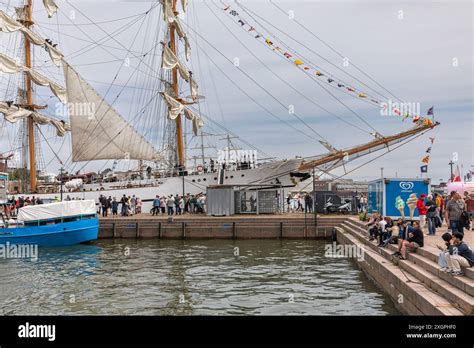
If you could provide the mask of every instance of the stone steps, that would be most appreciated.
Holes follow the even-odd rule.
[[[430,271],[432,263],[436,263],[436,267],[432,273],[440,277],[449,282],[449,279],[461,279],[461,283],[464,279],[469,286],[474,287],[474,270],[472,267],[468,268],[462,268],[465,275],[464,277],[453,277],[448,274],[439,271],[438,264],[437,266],[439,250],[428,245],[420,248],[413,254],[414,262],[418,259],[418,263],[422,263],[422,261],[427,261],[427,270]],[[368,231],[367,227],[361,222],[352,219],[348,219],[345,223],[353,226],[360,232],[367,236],[368,236]],[[472,291],[470,294],[473,295]],[[456,283],[460,282],[454,281]],[[408,257],[410,258],[410,254]]]
[[[464,277],[455,277],[438,271],[438,264],[415,254],[408,254],[408,260],[400,260],[391,254],[398,249],[393,245],[389,245],[388,248],[381,248],[369,241],[363,231],[350,223],[346,223],[341,226],[346,232],[351,234],[361,242],[386,259],[392,262],[424,284],[441,296],[457,306],[466,315],[474,314],[474,297],[472,296],[473,284],[472,280],[460,279]]]
[[[375,251],[355,234],[340,227],[335,227],[338,231],[338,240],[343,244],[351,244],[356,245],[364,251],[364,256],[363,260],[353,259],[358,263],[359,267],[383,289],[392,299],[397,307],[403,312],[412,315],[463,315],[463,313],[449,301],[431,289],[423,283],[418,281],[412,274],[404,272],[400,267],[388,261],[381,255]]]

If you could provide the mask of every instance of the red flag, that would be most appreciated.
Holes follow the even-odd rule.
[[[455,169],[453,174],[453,178],[452,182],[459,182],[461,181],[461,177],[460,172],[458,164]]]

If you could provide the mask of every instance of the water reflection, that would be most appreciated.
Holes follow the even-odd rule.
[[[246,314],[259,315],[352,315],[384,315],[397,313],[389,299],[367,280],[350,259],[324,258],[324,242],[314,241],[181,241],[159,240],[147,241],[103,240],[91,245],[82,245],[65,248],[40,248],[38,261],[18,260],[0,260],[0,313],[6,315],[33,314],[85,314],[200,315]]]

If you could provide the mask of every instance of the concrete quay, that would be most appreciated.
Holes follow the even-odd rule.
[[[174,216],[171,222],[167,216],[154,216],[140,214],[132,217],[106,218],[100,218],[99,238],[151,238],[174,239],[255,239],[306,238],[310,239],[321,238],[332,238],[334,231],[334,227],[341,224],[346,218],[342,216],[335,216],[327,217],[317,216],[317,226],[315,226],[313,215],[308,214],[305,219],[304,214],[293,214],[246,216],[212,217],[202,215],[182,215]]]

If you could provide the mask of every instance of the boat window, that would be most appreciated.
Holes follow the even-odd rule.
[[[94,214],[90,215],[86,215],[82,216],[82,220],[91,219],[97,218],[96,217],[96,215]]]
[[[74,217],[67,217],[63,219],[63,222],[69,222],[76,221],[80,220],[80,217],[76,216],[72,216]]]

